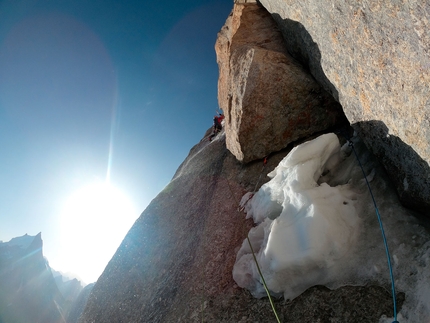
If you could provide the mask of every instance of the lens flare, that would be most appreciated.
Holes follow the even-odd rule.
[[[113,255],[137,216],[134,206],[124,193],[107,182],[99,182],[87,185],[74,192],[65,203],[61,218],[61,238],[62,256],[57,265],[77,274],[87,283],[95,282]]]

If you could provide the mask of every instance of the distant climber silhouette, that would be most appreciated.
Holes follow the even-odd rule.
[[[218,115],[214,116],[213,121],[213,131],[211,135],[209,137],[209,141],[213,141],[212,140],[222,129],[222,120],[224,120],[224,116],[222,113],[218,113],[217,111]]]

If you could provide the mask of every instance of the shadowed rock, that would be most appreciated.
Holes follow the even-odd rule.
[[[79,322],[83,323],[98,322],[274,322],[274,317],[268,299],[256,299],[246,290],[237,287],[232,277],[232,270],[237,251],[252,225],[237,209],[239,200],[246,191],[252,191],[261,177],[258,187],[269,179],[265,175],[276,166],[289,150],[272,155],[263,169],[261,161],[242,165],[225,147],[223,135],[212,142],[203,141],[194,147],[175,175],[172,181],[151,203],[134,224],[91,292],[86,308]],[[313,323],[322,317],[325,321],[342,322],[348,317],[348,322],[376,322],[382,314],[389,315],[392,310],[390,295],[384,288],[375,286],[359,287],[350,286],[331,291],[326,288],[312,288],[292,302],[277,300],[275,305],[282,322]],[[400,295],[399,307],[403,301]]]
[[[311,1],[261,0],[262,5],[270,12],[277,22],[287,42],[290,53],[307,67],[318,82],[341,103],[348,121],[357,129],[369,148],[379,156],[384,156],[381,161],[395,181],[399,196],[404,204],[417,210],[430,210],[430,172],[428,172],[430,160],[430,59],[428,54],[430,49],[430,6],[428,2],[394,1],[372,1],[368,3],[353,1]],[[383,122],[389,136],[398,138],[401,144],[392,145],[393,141],[380,136],[381,132],[379,127],[367,121]],[[403,181],[407,181],[410,185],[403,185]],[[415,151],[411,156],[410,150]],[[366,126],[359,126],[364,122]]]

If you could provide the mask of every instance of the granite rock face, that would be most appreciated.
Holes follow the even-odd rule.
[[[70,310],[67,316],[67,323],[77,323],[79,318],[84,310],[89,296],[92,289],[95,283],[93,283],[86,286],[83,289],[77,298]]]
[[[253,224],[251,220],[245,220],[244,214],[238,211],[238,202],[245,192],[258,188],[269,179],[265,177],[289,151],[272,154],[263,170],[261,162],[253,162],[243,165],[225,148],[225,136],[221,135],[212,141],[203,140],[193,148],[171,182],[151,203],[130,230],[94,287],[79,323],[140,322],[275,322],[268,299],[254,299],[247,290],[239,288],[233,280],[232,271],[237,251]],[[317,285],[293,301],[287,303],[281,299],[275,301],[276,308],[282,322],[310,323],[330,321],[335,322],[376,322],[381,315],[390,315],[392,308],[389,291],[380,286],[350,286],[332,290]],[[404,295],[399,293],[399,309],[402,303]]]
[[[373,80],[363,64],[361,80],[353,72],[348,86],[349,69],[361,67],[356,63],[345,67],[344,57],[336,56],[336,51],[323,52],[318,35],[337,24],[330,22],[332,11],[347,13],[358,5],[341,2],[337,5],[314,3],[315,8],[303,9],[303,5],[311,6],[310,1],[300,2],[268,0],[262,1],[282,27],[284,36],[289,42],[288,50],[296,59],[291,58],[277,35],[276,27],[260,7],[240,0],[219,35],[216,47],[220,71],[219,86],[219,102],[226,115],[225,130],[211,142],[205,138],[192,149],[170,183],[150,204],[130,230],[91,292],[79,323],[129,322],[275,322],[268,299],[254,299],[248,291],[238,288],[231,275],[237,251],[253,225],[238,209],[239,200],[245,192],[254,191],[269,179],[265,176],[275,168],[296,142],[281,150],[287,143],[279,146],[274,137],[282,137],[282,131],[293,129],[299,133],[311,123],[323,122],[313,115],[322,110],[332,120],[336,118],[330,111],[340,108],[327,93],[343,104],[348,118],[390,173],[390,179],[381,166],[375,166],[373,185],[381,214],[401,213],[401,217],[388,216],[387,235],[392,236],[392,254],[403,255],[394,264],[398,289],[397,309],[418,312],[414,296],[402,293],[412,285],[419,287],[421,269],[428,261],[428,247],[423,255],[407,254],[405,246],[412,249],[428,244],[428,229],[419,226],[411,211],[400,206],[389,179],[402,180],[404,190],[417,208],[422,207],[422,195],[412,195],[411,187],[418,187],[414,180],[418,176],[416,163],[410,162],[410,178],[394,178],[390,164],[395,159],[386,151],[391,149],[404,158],[422,158],[421,167],[428,165],[424,154],[391,128],[385,115],[391,110],[368,110],[375,116],[367,119],[362,103],[375,98],[370,91]],[[359,270],[375,272],[375,281],[339,281],[346,286],[331,290],[322,286],[311,287],[292,301],[275,300],[275,306],[282,322],[378,322],[382,315],[390,317],[393,311],[386,272],[376,265]],[[361,219],[372,224],[372,230],[361,230],[360,248],[385,265],[385,252],[380,242],[372,239],[380,234],[370,194],[360,192],[363,205]],[[341,27],[357,26],[353,14],[339,23],[337,37],[344,37]],[[280,127],[283,112],[299,119]],[[272,153],[266,166],[251,160],[265,156],[268,152]],[[361,160],[378,164],[367,151]],[[339,76],[338,82],[326,69],[331,66]],[[305,24],[313,28],[318,37],[306,31]],[[417,94],[424,90],[421,83],[415,83]],[[310,70],[323,89],[305,72]],[[372,6],[373,10],[387,12],[387,8]],[[349,87],[356,92],[356,97],[347,95]],[[354,45],[344,44],[337,49],[344,50]],[[371,62],[374,57],[368,53],[361,52]],[[312,107],[308,115],[304,106],[309,103]],[[311,132],[304,132],[295,139],[305,137]],[[294,105],[294,111],[282,109]],[[354,38],[366,37],[355,32]],[[361,5],[364,13],[371,9]],[[403,172],[408,163],[403,161]],[[389,86],[381,81],[380,86]]]
[[[290,53],[307,67],[315,78],[342,106],[346,116],[371,150],[381,161],[391,176],[402,202],[407,206],[424,211],[430,209],[430,55],[430,3],[423,1],[374,1],[368,2],[347,0],[319,1],[261,0],[262,5],[270,12],[277,22],[287,42]]]
[[[279,151],[295,140],[326,129],[345,120],[341,107],[314,79],[298,62],[289,55],[285,42],[275,22],[268,12],[256,3],[236,3],[231,14],[220,32],[215,46],[219,68],[219,77],[218,90],[219,104],[226,116],[226,129],[227,147],[239,161],[246,163],[263,157],[275,151]]]

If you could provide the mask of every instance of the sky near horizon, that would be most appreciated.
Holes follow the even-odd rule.
[[[97,279],[133,223],[148,204],[167,184],[193,145],[197,143],[212,124],[212,118],[218,106],[217,97],[218,68],[214,48],[216,37],[233,6],[233,2],[226,0],[150,1],[101,1],[65,0],[61,1],[8,0],[0,2],[0,239],[5,242],[17,236],[42,234],[45,255],[54,269],[78,275],[86,284]]]

